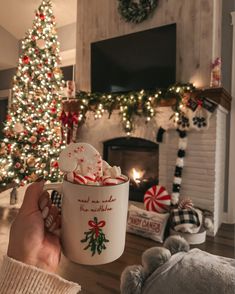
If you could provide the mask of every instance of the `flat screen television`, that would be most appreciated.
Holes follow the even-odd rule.
[[[166,88],[171,84],[176,82],[176,24],[167,25],[114,38],[91,43],[91,92],[112,92],[110,93],[120,92],[137,91],[142,89],[149,90],[153,90],[157,88]]]

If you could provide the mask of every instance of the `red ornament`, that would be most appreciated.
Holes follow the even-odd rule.
[[[51,113],[54,114],[56,113],[57,109],[54,107],[51,108]]]
[[[57,161],[53,161],[51,164],[52,167],[56,168],[60,167],[59,166]]]
[[[38,130],[39,133],[42,133],[45,129],[45,127],[43,126],[38,126],[37,130]]]
[[[11,120],[11,115],[8,114],[6,118],[8,122],[9,121]]]
[[[30,58],[26,55],[25,55],[22,60],[24,64],[28,64],[30,62]]]
[[[52,76],[52,73],[48,73],[47,75],[49,79],[50,78],[51,80]]]
[[[39,14],[40,19],[44,21],[45,19],[45,15],[41,13],[40,16]]]
[[[18,162],[16,162],[15,167],[15,168],[19,169],[21,166],[22,165]]]

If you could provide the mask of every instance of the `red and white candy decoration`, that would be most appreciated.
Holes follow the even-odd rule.
[[[178,206],[178,208],[183,210],[184,209],[192,209],[193,207],[193,203],[191,199],[189,198],[184,198],[180,200]]]
[[[78,184],[91,185],[115,185],[123,183],[129,179],[127,177],[121,174],[121,168],[117,166],[111,167],[106,161],[102,160],[101,156],[95,148],[89,144],[85,143],[71,143],[60,153],[59,160],[59,167],[61,171],[65,173],[68,181],[74,183]]]
[[[167,212],[169,207],[171,204],[171,197],[163,186],[157,185],[156,185],[147,190],[147,191],[144,196],[144,203],[146,210],[150,211],[154,211],[159,213],[163,213]]]
[[[59,166],[61,170],[61,171],[66,173],[68,172],[77,171],[83,175],[90,173],[94,174],[96,178],[96,176],[102,176],[103,171],[102,170],[102,160],[101,156],[97,150],[94,147],[87,143],[72,143],[66,147],[60,154],[59,159]]]

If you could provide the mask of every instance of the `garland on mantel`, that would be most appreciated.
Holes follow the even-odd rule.
[[[139,0],[139,4],[135,1],[127,0],[117,0],[119,1],[118,10],[122,17],[128,22],[136,23],[137,24],[147,19],[150,14],[154,11],[157,6],[158,0]]]
[[[135,92],[130,92],[122,94],[92,93],[81,91],[76,93],[75,99],[79,102],[79,109],[78,113],[68,114],[68,115],[63,111],[61,116],[62,124],[70,126],[77,121],[80,125],[84,122],[88,111],[93,111],[94,113],[95,119],[101,118],[104,112],[108,112],[110,118],[114,109],[119,109],[119,113],[122,118],[122,124],[125,131],[129,136],[134,127],[134,116],[146,117],[146,123],[150,121],[156,114],[156,107],[159,106],[161,101],[170,102],[174,98],[174,103],[172,107],[175,117],[177,120],[181,111],[182,103],[184,103],[185,95],[190,95],[196,88],[191,84],[186,84],[178,83],[168,87],[167,89],[158,89],[154,91],[147,91],[143,90]]]
[[[164,90],[159,88],[155,91],[148,91],[142,90],[138,92],[131,92],[122,94],[89,93],[80,91],[76,95],[75,99],[69,100],[65,100],[66,104],[76,102],[76,110],[66,112],[63,110],[61,117],[62,124],[67,132],[67,142],[76,141],[77,128],[85,122],[87,111],[93,111],[96,119],[101,118],[104,112],[108,112],[110,117],[114,109],[119,109],[119,113],[122,118],[123,127],[127,135],[130,135],[134,127],[134,120],[135,116],[145,117],[147,124],[154,116],[158,117],[158,122],[159,126],[156,138],[157,142],[162,142],[164,132],[173,125],[179,134],[179,142],[174,176],[172,190],[172,204],[176,205],[179,200],[182,180],[182,174],[187,145],[187,132],[191,129],[202,130],[207,128],[211,114],[215,111],[217,104],[202,96],[192,84],[181,84],[177,83]],[[162,117],[157,107],[165,104],[172,106],[173,114],[163,111]]]

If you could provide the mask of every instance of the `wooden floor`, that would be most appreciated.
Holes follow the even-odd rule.
[[[69,261],[64,257],[62,255],[61,265],[58,273],[65,278],[78,283],[82,286],[82,294],[103,294],[120,293],[119,287],[120,283],[120,275],[126,266],[136,264],[141,264],[141,254],[147,249],[154,246],[160,246],[162,244],[133,235],[127,233],[126,245],[124,253],[119,259],[112,263],[100,266],[85,266],[76,264]],[[235,226],[223,224],[215,237],[207,237],[206,243],[196,246],[191,246],[191,248],[197,247],[210,253],[227,257],[233,258],[235,257],[234,246],[234,238]]]

